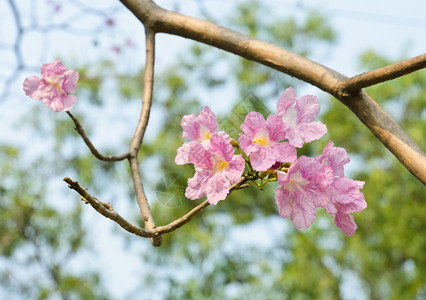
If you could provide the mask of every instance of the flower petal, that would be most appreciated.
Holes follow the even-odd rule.
[[[281,217],[285,218],[290,216],[292,211],[292,206],[290,201],[290,197],[289,193],[285,190],[281,188],[277,188],[275,191],[275,197],[276,203],[279,208],[279,213]]]
[[[264,128],[266,123],[263,117],[260,113],[256,112],[249,112],[246,117],[242,125],[241,124],[241,128],[246,135],[251,139],[253,139],[256,133],[257,129],[259,129]]]
[[[210,109],[208,106],[205,106],[198,116],[198,119],[201,125],[203,125],[209,129],[211,133],[214,133],[216,130],[218,126],[217,120],[215,115]]]
[[[192,141],[198,140],[200,136],[200,131],[199,133],[200,126],[197,117],[193,114],[189,114],[191,115],[186,115],[182,117],[181,124],[180,124],[183,129],[183,137]]]
[[[56,61],[52,63],[44,64],[41,68],[41,75],[44,77],[51,77],[55,75],[61,75],[65,73],[66,69],[62,62],[60,60],[56,60]]]
[[[282,119],[281,117],[272,115],[269,115],[266,122],[265,126],[269,133],[269,138],[271,141],[278,142],[285,139],[285,134]]]
[[[296,100],[296,94],[295,90],[291,87],[288,87],[283,93],[280,97],[277,104],[277,115],[281,115],[285,113],[289,108],[293,106],[293,105]]]
[[[307,228],[311,226],[314,221],[316,217],[316,207],[314,203],[314,201],[308,201],[311,199],[302,199],[304,200],[294,201],[293,203],[293,207],[292,212],[290,218],[295,226],[295,227],[306,230]]]
[[[210,204],[217,205],[218,202],[225,199],[227,196],[229,192],[230,188],[230,184],[228,180],[222,175],[224,174],[217,173],[207,179],[206,189],[207,199]]]
[[[327,133],[327,126],[319,121],[316,122],[308,123],[303,123],[299,128],[299,133],[302,140],[306,143],[316,140],[320,139],[323,135]]]
[[[315,119],[318,115],[320,111],[320,105],[318,100],[316,96],[312,95],[306,95],[299,98],[296,102],[295,107],[298,113],[298,123],[309,123],[315,120]]]
[[[357,228],[357,226],[352,215],[348,214],[344,214],[338,213],[335,218],[334,220],[337,227],[340,228],[345,235],[350,236],[354,235],[355,231]]]
[[[44,80],[35,76],[31,76],[31,77],[26,78],[23,84],[23,89],[26,95],[34,99],[39,100],[43,98],[43,88],[45,85]]]
[[[75,104],[77,100],[76,96],[72,95],[66,95],[64,96],[62,101],[63,107],[62,111],[69,111]]]
[[[205,188],[207,187],[206,182],[208,179],[210,175],[208,172],[196,172],[193,177],[188,179],[188,185],[185,191],[185,196],[189,199],[194,200],[199,199],[206,195],[206,191]]]
[[[245,162],[244,158],[240,155],[235,155],[232,159],[229,165],[229,168],[225,175],[227,177],[231,184],[233,184],[237,182],[241,177],[244,171],[245,167]]]
[[[318,156],[318,160],[322,163],[327,164],[333,169],[335,176],[344,176],[344,166],[351,161],[345,149],[338,147],[334,147],[333,141],[329,141],[329,142],[325,147],[323,151],[322,155]]]
[[[217,134],[213,134],[210,140],[209,148],[212,152],[217,153],[223,157],[224,157],[227,162],[231,161],[235,151],[231,144],[222,137]]]
[[[62,88],[65,93],[74,93],[76,89],[76,82],[78,81],[79,77],[79,73],[73,70],[67,70],[63,75],[63,77]]]

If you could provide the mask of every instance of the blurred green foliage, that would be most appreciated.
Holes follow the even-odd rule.
[[[42,159],[33,160],[31,164],[25,166],[21,163],[25,156],[20,148],[6,145],[0,145],[0,218],[1,222],[0,231],[0,283],[2,295],[6,294],[8,299],[53,299],[59,297],[66,300],[70,297],[81,299],[108,299],[100,285],[99,273],[89,268],[82,274],[77,274],[69,269],[70,262],[78,257],[78,253],[86,247],[84,238],[86,230],[83,225],[81,219],[82,206],[77,202],[70,206],[65,204],[61,206],[56,203],[51,203],[46,199],[54,200],[49,196],[48,181],[53,180],[61,180],[52,169],[53,163]],[[54,199],[60,201],[63,199]]]

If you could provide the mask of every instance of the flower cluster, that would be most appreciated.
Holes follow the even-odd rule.
[[[210,203],[216,205],[220,200],[224,200],[229,192],[231,185],[237,182],[241,177],[244,171],[245,165],[244,158],[240,155],[234,155],[235,151],[231,144],[229,135],[223,131],[215,132],[218,126],[216,118],[209,108],[205,107],[197,118],[195,115],[187,115],[183,117],[181,124],[183,131],[183,137],[191,140],[178,149],[175,163],[180,164],[193,163],[196,171],[194,177],[188,180],[188,186],[185,192],[186,197],[190,199],[198,199],[206,195]]]
[[[23,86],[25,94],[33,99],[40,100],[48,107],[57,112],[66,111],[70,110],[75,105],[77,98],[73,95],[68,94],[70,93],[74,93],[76,89],[76,83],[79,77],[79,73],[73,70],[67,70],[61,61],[57,60],[55,62],[43,65],[41,68],[41,72],[42,78],[34,76],[25,79]]]
[[[345,149],[337,147],[330,141],[321,155],[317,157],[297,156],[297,149],[309,142],[320,139],[327,131],[326,126],[319,121],[314,121],[320,110],[319,100],[314,96],[307,95],[297,99],[293,88],[288,88],[278,100],[276,115],[269,115],[266,120],[259,112],[249,112],[241,126],[242,132],[239,136],[238,143],[230,138],[226,132],[217,131],[218,124],[215,116],[208,107],[203,108],[199,116],[187,115],[182,118],[183,138],[190,139],[178,149],[175,163],[180,164],[193,163],[195,168],[195,175],[188,180],[188,186],[185,193],[186,197],[193,200],[206,196],[209,203],[216,205],[220,200],[224,200],[229,193],[231,185],[237,182],[242,176],[254,182],[261,188],[268,182],[277,181],[279,185],[275,192],[275,198],[280,214],[283,218],[289,217],[297,228],[306,229],[314,223],[317,208],[322,207],[334,217],[335,224],[348,236],[353,235],[357,227],[351,214],[366,209],[366,202],[360,190],[365,182],[350,179],[344,176],[344,165],[350,161]],[[246,164],[248,168],[244,174]]]

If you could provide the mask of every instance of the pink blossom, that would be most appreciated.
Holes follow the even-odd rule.
[[[125,43],[127,47],[128,46],[131,47],[135,45],[135,43],[133,39],[129,38],[127,38]]]
[[[111,49],[114,53],[119,54],[121,53],[121,47],[116,45],[115,45],[111,47]]]
[[[363,186],[364,182],[350,179],[346,177],[337,177],[330,186],[329,192],[330,202],[323,208],[333,216],[335,216],[334,220],[337,227],[341,229],[347,236],[352,236],[357,228],[357,226],[351,213],[362,211],[368,206],[363,195],[360,190]]]
[[[67,94],[75,92],[76,88],[76,83],[79,77],[79,73],[73,70],[67,70],[60,60],[56,60],[55,62],[43,65],[41,68],[41,72],[42,78],[32,76],[25,79],[23,86],[25,94],[33,99],[40,100],[48,107],[57,112],[70,110],[76,102],[76,96]]]
[[[191,142],[184,143],[181,147],[177,149],[177,155],[175,159],[175,163],[180,165],[189,163],[188,155],[191,151],[191,148],[195,145],[199,143],[207,143],[215,132],[218,126],[217,122],[216,117],[212,111],[207,106],[200,112],[199,116],[193,115],[195,114],[186,115],[182,118],[181,125],[183,129],[183,138],[189,139]],[[217,133],[222,136],[229,141],[230,139],[228,135],[224,132],[221,131]]]
[[[279,142],[285,139],[283,128],[283,124],[280,117],[269,115],[266,121],[260,113],[256,112],[249,112],[241,126],[244,134],[240,134],[239,141],[242,150],[248,155],[250,155],[250,161],[255,170],[261,171],[265,171],[277,162],[289,162],[294,161],[297,157],[297,152],[295,148],[287,142]]]
[[[290,87],[291,88],[286,89],[279,99],[277,106],[277,116],[281,117],[284,124],[285,137],[287,138],[290,144],[296,147],[302,147],[304,142],[310,142],[320,138],[328,131],[325,125],[319,121],[313,122],[319,113],[320,107],[317,97],[310,95],[306,95],[296,100],[296,94],[294,89]]]
[[[332,168],[323,164],[319,164],[316,159],[304,156],[301,156],[297,161],[290,166],[288,173],[278,171],[278,182],[280,187],[276,189],[275,194],[276,203],[279,208],[279,214],[284,218],[289,217],[297,228],[306,229],[311,226],[316,216],[316,208],[327,205],[329,201],[326,192],[334,178]]]
[[[107,26],[112,27],[115,25],[115,20],[112,18],[107,18],[106,22]]]
[[[231,185],[237,182],[241,177],[243,173],[245,165],[244,158],[240,155],[234,155],[235,149],[230,145],[229,140],[216,133],[212,135],[209,143],[204,144],[198,143],[193,144],[188,155],[189,162],[195,165],[196,172],[193,178],[188,179],[188,186],[185,193],[186,197],[193,200],[206,196],[209,203],[215,205],[221,200],[225,199],[229,192]]]
[[[357,226],[351,213],[362,211],[368,206],[363,195],[360,190],[364,186],[364,181],[355,181],[344,176],[344,165],[350,161],[345,149],[333,146],[333,142],[330,141],[323,151],[322,155],[318,156],[316,160],[324,165],[329,165],[332,169],[335,177],[328,190],[327,193],[330,200],[328,204],[324,206],[324,209],[333,216],[335,216],[334,220],[337,227],[341,229],[347,236],[352,236],[355,232]]]
[[[344,166],[351,161],[345,149],[338,147],[334,147],[334,142],[330,141],[325,147],[323,151],[322,155],[318,156],[317,159],[321,163],[329,165],[333,170],[335,176],[344,176]]]

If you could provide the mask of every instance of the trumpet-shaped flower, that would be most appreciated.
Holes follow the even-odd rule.
[[[290,144],[296,147],[302,147],[305,142],[310,142],[320,138],[328,131],[325,125],[319,121],[313,122],[319,113],[320,107],[317,97],[310,95],[306,95],[296,100],[296,94],[293,88],[286,89],[279,99],[277,106],[277,116],[280,116],[283,122],[285,136],[288,140]]]
[[[177,155],[175,159],[175,163],[180,165],[185,164],[189,162],[188,156],[191,151],[192,147],[197,144],[202,143],[208,143],[213,134],[216,132],[218,125],[216,117],[212,111],[207,106],[200,112],[199,116],[193,115],[195,114],[186,115],[182,118],[181,125],[183,129],[183,138],[189,139],[191,141],[185,143],[179,148],[177,150]],[[217,133],[222,136],[229,141],[230,139],[228,135],[225,132],[221,131]]]
[[[285,139],[283,128],[283,124],[278,116],[269,115],[266,121],[260,113],[256,112],[249,112],[241,126],[244,134],[240,134],[239,141],[241,149],[248,155],[250,155],[250,161],[255,170],[261,171],[265,171],[273,166],[277,162],[293,162],[297,157],[297,152],[295,148],[287,142],[279,142]]]
[[[76,83],[79,77],[79,73],[73,70],[67,70],[61,61],[57,60],[55,62],[43,65],[41,68],[41,72],[42,78],[32,76],[25,79],[23,86],[25,94],[33,99],[40,100],[48,107],[57,112],[70,110],[76,102],[76,97],[68,94],[76,91]]]
[[[322,152],[324,153],[315,159],[321,164],[330,166],[332,169],[335,177],[328,190],[327,193],[330,200],[328,204],[324,206],[324,209],[333,216],[335,216],[334,220],[337,227],[341,229],[347,236],[352,236],[356,230],[357,226],[351,213],[362,211],[368,206],[363,195],[360,190],[364,186],[364,181],[355,181],[344,176],[344,165],[349,162],[349,157],[348,157],[345,149],[333,146],[331,140]]]
[[[330,202],[323,208],[334,217],[335,215],[334,221],[337,227],[341,229],[347,236],[352,236],[357,228],[357,226],[351,213],[362,211],[368,206],[363,195],[360,190],[363,186],[364,182],[350,179],[346,177],[337,177],[330,186],[328,193],[329,193]]]
[[[326,195],[327,189],[334,178],[332,169],[328,166],[317,162],[314,158],[310,158],[302,155],[297,161],[290,166],[288,173],[278,171],[278,182],[280,186],[275,192],[275,197],[276,203],[279,208],[279,214],[284,218],[289,217],[297,228],[306,229],[311,226],[316,216],[316,209],[321,206],[327,205],[329,200]]]
[[[194,200],[206,196],[209,203],[215,205],[221,200],[225,199],[229,192],[232,184],[236,183],[242,175],[244,170],[245,164],[244,158],[240,155],[234,155],[235,151],[227,139],[216,133],[212,135],[209,143],[203,144],[199,143],[193,144],[188,155],[189,163],[194,163],[196,172],[194,176],[188,180],[188,185],[185,194],[187,198]]]

